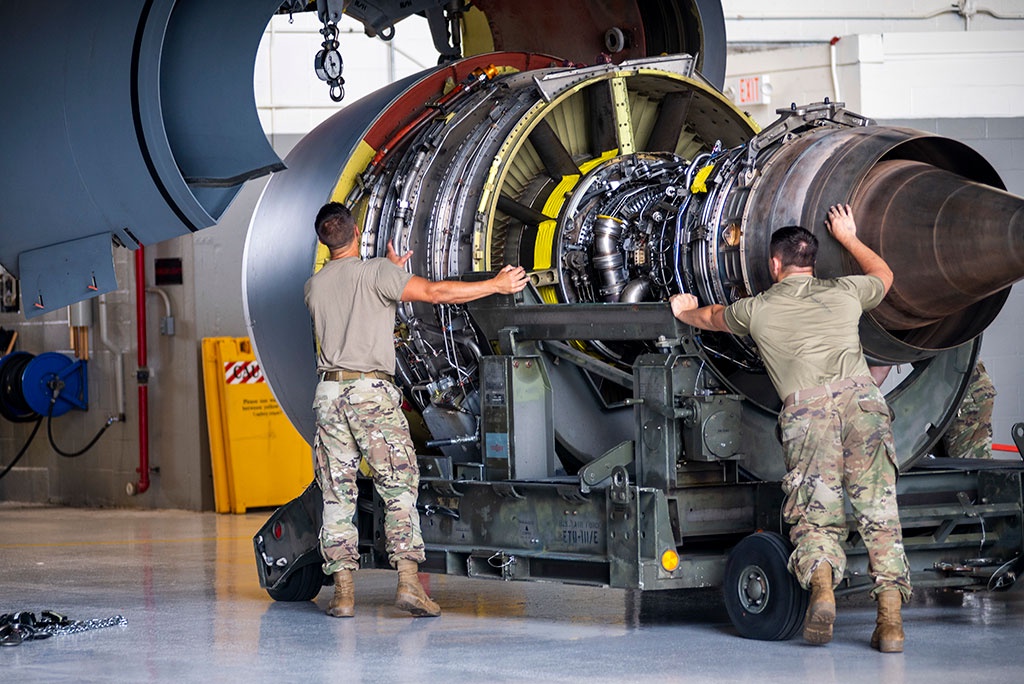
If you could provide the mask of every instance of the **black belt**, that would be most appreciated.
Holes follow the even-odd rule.
[[[360,372],[341,370],[334,370],[332,371],[326,371],[321,374],[321,381],[336,381],[355,380],[367,378],[378,379],[387,381],[394,384],[393,376],[380,371]]]

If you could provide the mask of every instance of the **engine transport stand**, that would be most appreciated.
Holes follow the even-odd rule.
[[[899,479],[897,490],[904,544],[911,566],[911,580],[915,588],[941,587],[959,591],[1002,591],[1010,588],[1024,569],[1024,533],[1022,529],[1022,476],[1024,464],[1015,462],[944,458],[925,458]],[[866,551],[859,535],[851,534],[847,550],[849,561],[845,579],[838,592],[843,593],[871,589]]]
[[[493,483],[424,478],[420,508],[428,555],[421,571],[501,580],[556,581],[648,590],[720,586],[731,621],[742,637],[770,640],[788,639],[801,629],[808,596],[785,569],[791,546],[769,519],[776,520],[782,492],[778,482],[685,488],[675,501],[699,522],[687,526],[687,542],[678,546],[679,566],[668,572],[657,541],[674,527],[660,494],[621,481],[584,495],[570,483]],[[1010,588],[1022,570],[1022,464],[935,459],[901,476],[897,489],[905,544],[915,589],[944,587],[958,592],[1001,591]],[[322,573],[318,541],[322,502],[319,486],[314,482],[297,498],[277,510],[254,537],[259,583],[275,601],[312,600],[331,579]],[[383,504],[367,480],[361,480],[358,512],[362,568],[389,568],[383,545]],[[866,592],[872,588],[864,545],[854,531],[847,543],[848,568],[836,595]],[[738,520],[754,510],[764,526],[741,525]],[[488,511],[489,524],[482,525],[481,506]],[[747,528],[747,535],[735,543],[738,528]]]
[[[490,328],[485,310],[474,315],[488,339],[497,340],[500,353],[480,358],[480,427],[474,449],[450,449],[419,457],[421,528],[427,552],[421,571],[509,581],[552,581],[643,590],[721,587],[731,621],[741,636],[769,640],[788,639],[800,630],[809,596],[785,569],[790,549],[781,520],[782,491],[779,481],[752,477],[742,464],[779,448],[770,433],[757,432],[757,424],[772,425],[772,420],[751,419],[757,408],[735,393],[712,371],[704,350],[687,327],[677,323],[665,305],[641,304],[622,308],[593,305],[518,307],[490,320],[515,320],[515,327]],[[1006,588],[1015,580],[1023,550],[1021,466],[937,461],[902,476],[897,487],[908,552],[916,586],[944,586],[963,591]],[[553,434],[552,357],[628,387],[627,405],[632,412],[632,436],[566,474]],[[254,538],[260,583],[275,600],[310,600],[331,580],[322,573],[318,542],[322,501],[315,482],[299,497],[275,512]],[[362,567],[388,567],[383,534],[384,507],[368,479],[360,479],[357,511]],[[658,339],[658,351],[637,355],[630,374],[616,371],[556,340],[593,339],[598,331],[603,339]],[[850,518],[849,567],[841,591],[870,590],[865,552]]]
[[[658,552],[659,534],[667,535],[673,527],[661,496],[622,480],[584,496],[570,483],[493,483],[424,478],[420,508],[428,555],[422,571],[502,580],[558,581],[639,589],[662,589],[721,586],[730,620],[743,637],[772,640],[786,639],[800,631],[808,597],[785,569],[791,545],[768,521],[776,520],[782,491],[778,482],[686,488],[676,500],[700,523],[685,526],[694,541],[678,546],[679,565],[669,572]],[[950,463],[954,459],[935,459],[901,476],[898,486],[901,521],[915,589],[943,587],[962,592],[1007,590],[1022,570],[1022,465],[979,461]],[[322,573],[318,541],[322,503],[320,490],[315,481],[298,497],[276,511],[254,537],[259,583],[275,601],[305,601],[314,598],[331,579]],[[361,480],[358,512],[363,568],[389,568],[383,545],[383,504],[367,480]],[[859,536],[852,532],[847,545],[848,569],[836,595],[870,591],[866,552]],[[750,511],[753,503],[764,526],[748,526],[748,534],[735,543],[736,520]],[[490,507],[489,524],[481,526],[480,507]],[[426,470],[434,466],[431,458],[422,464]]]

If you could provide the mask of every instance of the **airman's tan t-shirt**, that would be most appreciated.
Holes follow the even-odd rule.
[[[313,320],[316,337],[319,344],[318,371],[346,370],[361,372],[379,371],[394,375],[396,362],[394,343],[395,315],[402,292],[413,275],[383,257],[363,261],[355,256],[328,262],[305,283],[305,301]]]
[[[738,300],[724,310],[725,323],[735,335],[749,335],[755,342],[778,394],[783,399],[798,390],[816,387],[848,378],[870,375],[859,338],[859,322],[862,312],[875,308],[884,297],[884,283],[876,276],[857,275],[830,279],[818,279],[808,275],[793,275],[785,278],[759,295]]]

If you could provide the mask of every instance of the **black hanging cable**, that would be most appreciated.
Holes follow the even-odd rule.
[[[4,468],[3,472],[0,472],[0,479],[7,475],[10,470],[15,466],[20,459],[27,451],[30,445],[33,441],[42,423],[42,417],[40,416],[37,420],[29,437],[21,449],[11,462]]]
[[[50,402],[47,418],[47,433],[49,442],[51,446],[59,455],[69,458],[77,457],[85,453],[92,448],[107,429],[114,422],[114,418],[108,418],[104,425],[86,446],[77,451],[70,452],[66,452],[59,448],[55,442],[52,432],[52,417],[53,409],[59,394],[59,390],[54,392]]]

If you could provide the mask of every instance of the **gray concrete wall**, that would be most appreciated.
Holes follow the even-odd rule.
[[[147,492],[131,496],[126,487],[139,481],[138,395],[133,253],[119,248],[113,258],[119,289],[106,295],[109,326],[108,336],[116,349],[123,351],[125,420],[111,424],[94,448],[76,458],[62,458],[49,445],[45,420],[25,455],[0,483],[0,500],[87,506],[212,510],[213,486],[202,379],[201,340],[205,337],[245,337],[241,287],[242,252],[249,221],[266,179],[247,184],[215,227],[146,248],[147,284],[154,285],[154,258],[181,258],[184,283],[161,287],[170,300],[175,323],[175,336],[160,335],[160,319],[165,316],[163,300],[154,294],[147,295],[148,325],[149,409],[151,486]],[[116,354],[105,349],[99,338],[99,303],[93,299],[94,325],[90,332],[89,411],[69,413],[52,421],[54,442],[64,451],[74,451],[85,445],[111,415],[117,415]],[[17,349],[35,354],[51,350],[72,355],[67,310],[26,321],[21,314],[0,313],[0,327],[19,331]],[[0,471],[13,459],[32,433],[33,423],[13,423],[0,418]],[[279,155],[284,157],[301,136],[285,135],[271,138]]]
[[[109,417],[118,415],[116,374],[117,350],[123,354],[124,382],[124,420],[113,423],[92,449],[75,458],[60,457],[50,446],[45,418],[28,451],[0,484],[0,499],[88,506],[115,506],[202,509],[202,483],[210,468],[202,463],[198,439],[199,417],[195,329],[190,308],[195,296],[192,282],[163,288],[171,301],[178,325],[175,337],[161,337],[158,332],[163,307],[154,295],[149,295],[148,348],[151,489],[137,497],[128,494],[128,485],[139,482],[138,397],[134,283],[134,253],[118,248],[114,254],[115,271],[120,288],[105,296],[108,315],[108,336],[115,351],[106,350],[100,340],[99,301],[91,300],[94,322],[89,337],[89,408],[86,412],[73,411],[52,421],[53,439],[63,451],[77,450],[86,445]],[[27,321],[19,314],[0,314],[0,326],[20,332],[17,349],[37,355],[49,351],[72,354],[66,309]],[[34,424],[0,421],[0,461],[6,465],[29,438]],[[152,260],[159,256],[181,256],[187,273],[192,268],[191,248],[187,241],[178,239],[146,249],[148,281],[152,285]]]

